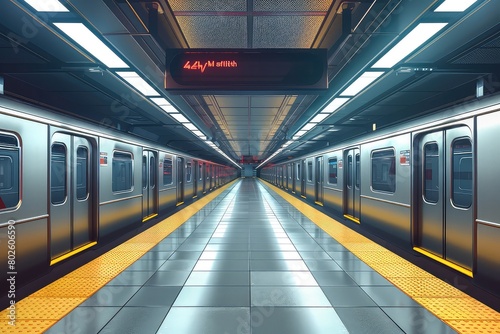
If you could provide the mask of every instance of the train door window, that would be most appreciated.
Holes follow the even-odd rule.
[[[190,162],[187,163],[186,172],[186,182],[191,182],[192,176],[192,163]]]
[[[199,174],[198,172],[199,177],[199,181],[202,181],[202,166],[203,166],[201,162],[198,166],[198,168]]]
[[[424,183],[424,190],[423,194],[426,201],[430,203],[437,203],[439,198],[439,157],[438,144],[434,142],[425,144],[424,149],[424,164],[425,168]]]
[[[338,174],[337,157],[333,158],[330,158],[328,161],[328,176],[329,174],[328,183],[331,184],[336,184],[338,183],[337,174]]]
[[[133,175],[132,171],[133,161],[132,154],[123,152],[114,152],[113,156],[112,167],[112,191],[115,192],[129,191],[132,190],[133,184]]]
[[[372,152],[371,163],[372,171],[372,176],[371,185],[373,190],[394,193],[396,188],[395,169],[395,153],[393,149],[387,149],[383,150]]]
[[[307,180],[311,182],[312,182],[313,174],[313,172],[312,161],[309,161],[307,165]]]
[[[451,181],[452,189],[452,200],[454,205],[461,208],[469,208],[472,204],[472,186],[473,182],[472,175],[472,163],[473,159],[472,154],[472,144],[470,138],[462,138],[454,141],[452,145],[452,183]]]
[[[346,174],[347,182],[347,186],[350,188],[352,188],[352,176],[353,162],[352,155],[348,155],[347,168]]]
[[[77,157],[76,180],[76,194],[77,200],[86,200],[89,194],[88,187],[89,172],[88,168],[89,164],[88,162],[89,158],[89,153],[87,147],[77,147]]]
[[[355,178],[356,176],[355,182],[355,186],[358,190],[360,187],[360,155],[358,152],[355,157],[356,167]]]
[[[52,144],[51,151],[51,203],[55,205],[64,203],[66,201],[67,193],[67,165],[66,161],[67,157],[67,153],[66,146],[59,143]]]
[[[297,163],[297,178],[295,179],[300,180],[301,172],[301,164],[299,163]]]
[[[150,171],[149,176],[149,184],[150,188],[154,188],[156,184],[156,165],[155,158],[156,157],[152,156],[150,158],[150,163],[149,167]]]
[[[147,186],[147,156],[143,156],[142,163],[142,187],[144,190]]]
[[[163,183],[164,185],[168,185],[172,184],[173,180],[172,173],[172,159],[167,159],[166,157],[163,162]]]
[[[13,208],[17,206],[19,202],[19,159],[20,161],[19,152],[19,147],[17,137],[10,135],[0,133],[0,211],[6,209]]]

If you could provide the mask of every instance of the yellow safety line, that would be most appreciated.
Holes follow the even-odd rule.
[[[269,183],[266,183],[271,189],[286,200],[323,230],[340,243],[360,259],[413,299],[454,329],[460,333],[470,334],[485,333],[500,333],[500,313],[471,297],[455,287],[445,282],[356,232],[316,209],[310,205],[292,195],[281,190]],[[258,180],[264,184],[264,180]]]
[[[468,270],[453,263],[445,259],[439,257],[419,247],[413,247],[413,250],[422,254],[449,267],[466,275],[470,277],[474,277],[472,271]]]
[[[72,251],[56,258],[52,260],[51,259],[50,266],[51,266],[64,260],[85,250],[97,244],[96,240],[95,242],[91,242]]]
[[[226,189],[239,180],[235,180],[203,197],[168,217],[162,221],[114,248],[63,277],[55,281],[25,298],[15,303],[15,326],[9,325],[9,315],[12,311],[8,308],[0,312],[0,333],[42,333],[91,296],[161,241]]]

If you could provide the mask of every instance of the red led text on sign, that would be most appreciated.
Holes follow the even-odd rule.
[[[198,69],[202,74],[208,68],[234,68],[238,67],[238,63],[234,60],[214,61],[204,61],[206,62],[198,61],[194,61],[192,62],[188,60],[184,65],[183,68],[189,70],[193,70],[197,71]]]

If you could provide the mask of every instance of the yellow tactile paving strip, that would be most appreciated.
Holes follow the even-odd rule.
[[[177,212],[145,231],[90,262],[16,303],[16,326],[8,325],[8,308],[0,312],[0,333],[30,333],[37,334],[42,333],[96,292],[166,237],[202,208],[236,181],[234,181],[201,198],[192,204]]]
[[[267,186],[291,204],[317,225],[363,261],[401,290],[460,333],[470,334],[495,333],[500,333],[500,313],[476,300],[454,287],[354,231],[299,199],[280,189],[266,182]]]

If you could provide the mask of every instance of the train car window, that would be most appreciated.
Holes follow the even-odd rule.
[[[145,189],[146,189],[147,185],[147,157],[145,156],[143,156],[142,161],[142,188]]]
[[[199,171],[198,172],[199,177],[199,181],[202,181],[202,166],[204,166],[200,163],[198,166]]]
[[[312,182],[312,177],[313,179],[312,173],[313,175],[312,161],[310,161],[309,163],[308,161],[307,170],[307,180],[311,182]]]
[[[352,174],[353,164],[352,155],[348,155],[347,162],[347,168],[346,172],[347,186],[350,188],[352,188]]]
[[[292,167],[289,163],[288,168],[288,176],[289,180],[292,180]]]
[[[356,176],[355,182],[355,186],[358,190],[360,187],[360,155],[358,152],[355,157],[356,167],[356,171],[355,178]]]
[[[172,173],[173,168],[172,167],[172,159],[164,159],[163,166],[163,183],[164,185],[168,185],[172,184],[173,180]]]
[[[338,172],[337,161],[337,157],[333,158],[330,158],[328,161],[328,175],[329,175],[328,179],[328,183],[331,184],[337,184],[338,182],[338,175],[337,177]]]
[[[64,203],[66,201],[67,193],[67,162],[66,164],[67,155],[66,146],[62,144],[58,143],[54,143],[51,148],[51,178],[50,182],[51,198],[51,203],[55,205]]]
[[[133,184],[133,176],[132,169],[133,163],[132,154],[128,153],[120,152],[114,152],[113,156],[112,167],[112,191],[115,192],[127,191],[132,190]]]
[[[295,179],[300,180],[301,170],[300,163],[297,163],[297,178]]]
[[[372,176],[371,185],[373,190],[394,193],[396,189],[396,180],[395,165],[396,167],[395,153],[393,149],[384,150],[372,152],[371,162],[372,172]]]
[[[88,196],[88,177],[89,173],[88,166],[88,149],[85,147],[77,147],[77,159],[76,182],[76,192],[77,200],[86,200]]]
[[[150,157],[150,163],[149,167],[150,171],[149,176],[150,180],[149,183],[150,188],[151,188],[155,187],[156,183],[156,172],[157,174],[155,158],[156,157]]]
[[[428,143],[424,145],[424,163],[425,169],[423,177],[424,177],[424,192],[423,194],[426,201],[432,203],[437,203],[439,198],[439,158],[438,143]]]
[[[463,208],[469,208],[472,204],[472,188],[473,183],[472,174],[473,163],[472,152],[472,144],[470,138],[462,138],[454,141],[452,145],[452,200],[455,206]]]
[[[0,211],[16,207],[18,204],[20,199],[19,182],[20,178],[19,171],[20,160],[19,151],[19,147],[17,137],[10,135],[0,133]]]
[[[187,163],[186,172],[186,182],[191,182],[192,176],[192,163],[190,162]]]

